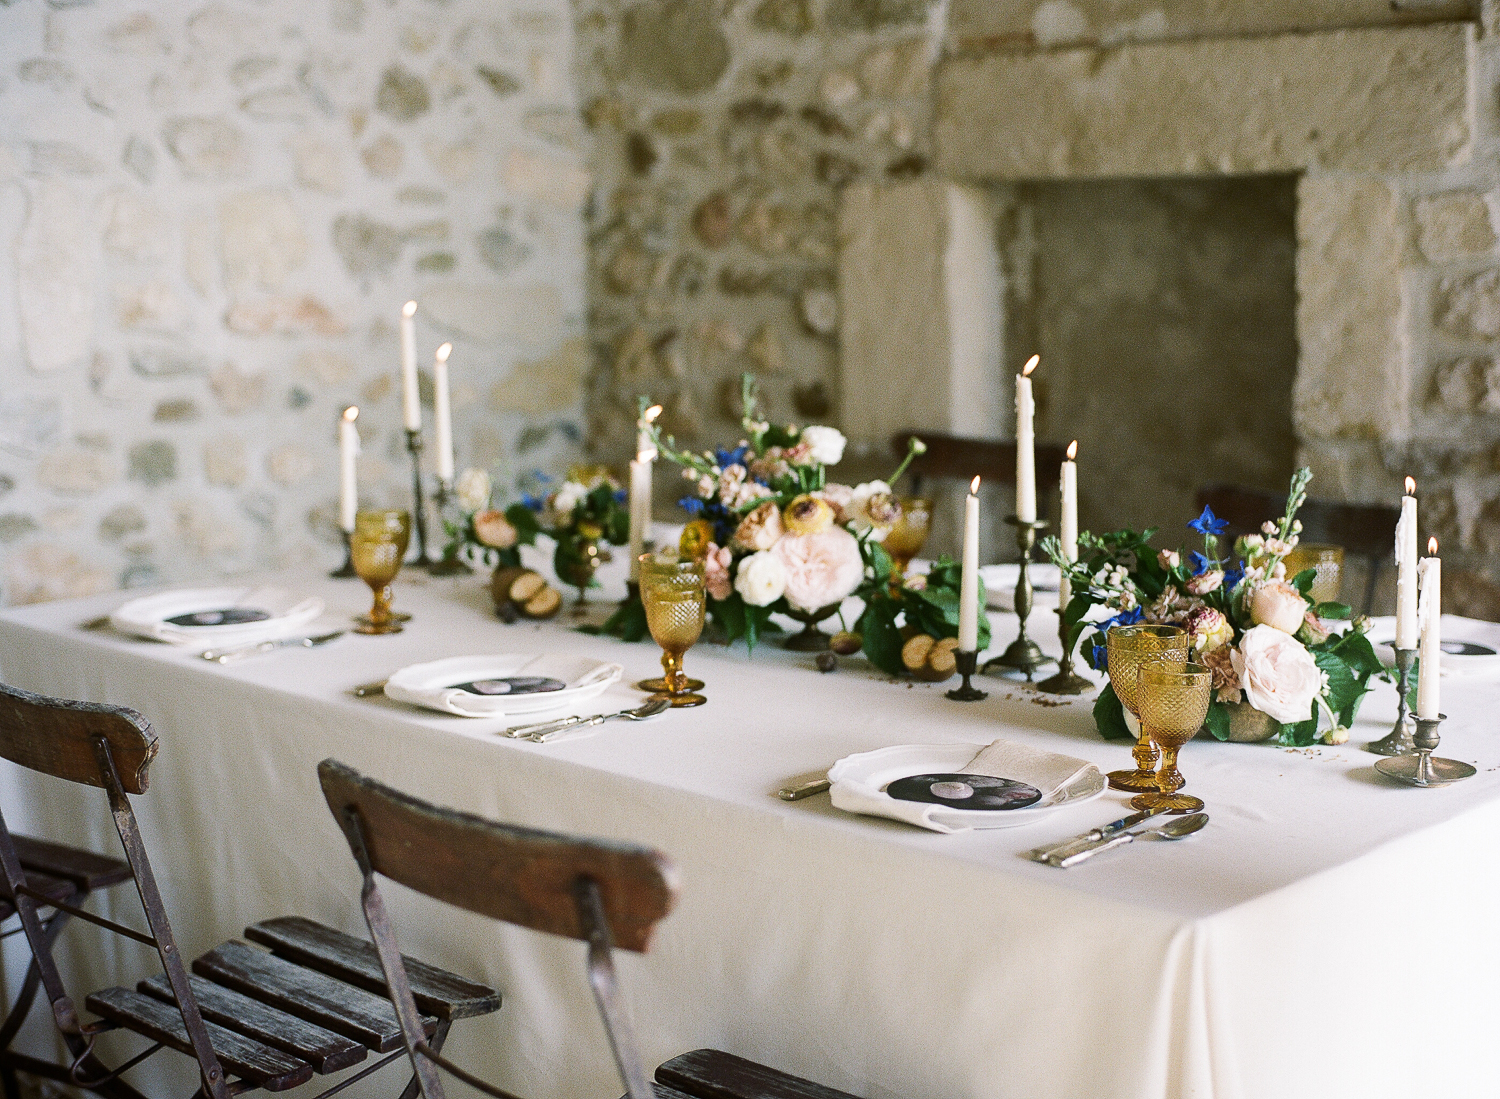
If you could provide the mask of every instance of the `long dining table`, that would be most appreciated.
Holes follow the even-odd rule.
[[[897,744],[1014,741],[1081,757],[1106,770],[1129,766],[1129,745],[1099,739],[1090,714],[1093,695],[1057,699],[1010,680],[982,678],[986,701],[949,702],[946,685],[892,680],[856,656],[821,675],[808,654],[701,643],[687,654],[687,671],[706,680],[707,705],[537,744],[498,736],[507,720],[444,715],[351,690],[412,663],[475,653],[565,653],[620,662],[626,674],[586,711],[620,710],[643,697],[630,684],[658,671],[658,649],[578,632],[567,614],[548,623],[498,621],[480,576],[438,580],[408,572],[397,580],[397,606],[414,616],[400,635],[348,636],[316,649],[285,649],[227,665],[98,626],[124,593],[0,610],[0,681],[49,695],[129,705],[149,718],[161,739],[148,793],[134,800],[182,949],[194,955],[273,915],[296,914],[361,934],[357,872],[317,787],[316,763],[331,756],[415,796],[501,821],[647,843],[669,854],[680,872],[680,899],[646,955],[622,957],[622,984],[649,1062],[708,1045],[865,1097],[992,1099],[1011,1096],[1229,1099],[1495,1095],[1500,1063],[1500,747],[1488,707],[1500,704],[1500,687],[1485,677],[1444,679],[1443,753],[1476,764],[1476,777],[1446,789],[1410,790],[1383,779],[1359,745],[1390,730],[1396,691],[1377,682],[1347,745],[1301,748],[1192,741],[1181,754],[1189,790],[1206,799],[1210,826],[1182,842],[1139,842],[1064,871],[1028,860],[1022,852],[1124,816],[1127,796],[1111,792],[1023,827],[942,834],[835,809],[826,795],[786,803],[775,791],[848,755]],[[387,899],[405,952],[498,987],[506,1000],[498,1014],[456,1025],[447,1049],[453,1059],[515,1093],[540,1099],[618,1096],[621,1088],[584,980],[583,945],[507,927],[393,887]],[[11,828],[112,853],[119,850],[103,797],[0,763],[0,802]],[[155,971],[144,947],[103,947],[94,928],[74,926],[62,948],[76,991],[137,980]],[[342,624],[369,604],[364,585],[297,570],[256,579],[327,600],[323,623]],[[189,1059],[164,1054],[135,1071],[149,1094],[192,1094]],[[1030,633],[1056,654],[1056,614],[1036,611]],[[93,902],[128,921],[133,897],[117,889]],[[391,1094],[394,1067],[355,1087],[353,1095]],[[1017,631],[1014,614],[992,613],[995,652]],[[24,1036],[35,1047],[52,1043],[44,1010]],[[1451,634],[1498,628],[1450,618]],[[25,963],[24,946],[11,939],[7,971]]]

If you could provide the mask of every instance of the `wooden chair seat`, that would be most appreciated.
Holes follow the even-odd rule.
[[[711,1049],[697,1049],[670,1059],[657,1068],[655,1076],[657,1082],[693,1099],[855,1099],[847,1093],[826,1087],[729,1053]]]
[[[245,938],[270,949],[273,954],[313,968],[388,999],[389,991],[373,944],[300,917],[283,917],[258,923],[246,929]],[[501,995],[493,989],[415,960],[405,959],[405,966],[418,1009],[445,1021],[492,1013],[501,1007]]]
[[[72,847],[14,833],[12,839],[21,864],[27,870],[71,881],[82,892],[90,892],[130,880],[131,874],[129,865],[121,860]]]
[[[26,883],[28,887],[44,894],[47,900],[56,902],[69,903],[77,898],[79,891],[74,882],[44,874],[28,872],[26,876]],[[15,914],[14,898],[4,884],[0,881],[0,920],[6,919]]]

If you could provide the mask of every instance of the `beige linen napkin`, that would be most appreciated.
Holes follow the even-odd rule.
[[[1011,779],[1030,784],[1042,792],[1042,799],[1029,809],[1003,811],[1007,814],[1022,814],[1012,821],[1022,824],[1036,810],[1059,804],[1097,786],[1098,767],[1089,761],[1000,739],[981,749],[959,772]],[[969,812],[942,805],[903,801],[890,797],[884,790],[852,776],[848,762],[860,759],[856,756],[838,761],[830,771],[832,804],[845,811],[883,816],[942,833],[971,831],[974,825],[956,825],[949,822],[970,816]],[[994,826],[1002,817],[976,818],[976,822]]]

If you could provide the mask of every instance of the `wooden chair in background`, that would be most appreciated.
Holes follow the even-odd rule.
[[[912,481],[912,493],[921,495],[926,480],[952,479],[967,483],[977,474],[986,482],[1014,486],[1016,463],[1015,443],[1011,441],[968,438],[924,432],[899,432],[891,437],[891,450],[899,458],[906,457],[910,438],[920,438],[927,447],[926,452],[915,457],[908,468]],[[1039,514],[1048,514],[1058,491],[1061,463],[1065,458],[1065,448],[1050,444],[1038,444],[1035,448],[1035,458]]]
[[[655,926],[672,908],[676,892],[676,875],[667,857],[647,847],[521,828],[434,806],[385,786],[336,761],[324,760],[318,768],[324,794],[363,876],[362,905],[424,1099],[444,1099],[438,1066],[496,1099],[516,1098],[444,1059],[426,1042],[376,879],[377,873],[435,899],[494,919],[587,943],[586,972],[629,1099],[853,1099],[847,1095],[719,1051],[698,1049],[659,1066],[654,1087],[648,1080],[628,1014],[619,995],[611,952],[616,948],[645,953]]]
[[[55,1080],[115,1099],[141,1099],[120,1075],[164,1047],[195,1058],[201,1082],[199,1099],[224,1099],[257,1088],[278,1092],[364,1061],[371,1050],[389,1055],[325,1091],[327,1095],[405,1055],[401,1032],[371,945],[303,919],[273,920],[247,930],[247,936],[272,947],[269,953],[232,940],[194,961],[191,978],[177,946],[128,795],[144,795],[158,742],[148,722],[132,709],[47,698],[0,684],[0,757],[51,777],[104,790],[145,915],[146,934],[71,906],[63,911],[155,949],[164,971],[132,988],[114,987],[88,995],[84,1004],[101,1018],[85,1022],[60,977],[47,928],[38,920],[38,906],[59,903],[27,882],[19,847],[0,813],[0,865],[70,1061],[61,1065],[0,1048],[0,1066]],[[500,1000],[494,990],[410,960],[404,966],[427,1014],[418,1021],[432,1048],[440,1048],[453,1019],[496,1011]],[[145,1051],[116,1066],[107,1066],[93,1050],[97,1036],[112,1030],[132,1031],[153,1043]],[[404,1099],[414,1099],[419,1087],[415,1078],[407,1086]]]
[[[1370,613],[1382,567],[1394,560],[1394,533],[1400,513],[1397,507],[1351,504],[1307,499],[1297,515],[1303,524],[1301,540],[1308,543],[1327,543],[1342,546],[1346,555],[1362,559],[1367,570],[1363,600],[1355,609],[1366,614]],[[1209,507],[1216,516],[1229,522],[1229,538],[1257,532],[1265,521],[1279,518],[1285,512],[1286,494],[1228,485],[1210,485],[1199,490],[1195,499],[1197,508]]]

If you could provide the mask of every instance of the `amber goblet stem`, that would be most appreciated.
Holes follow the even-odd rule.
[[[379,586],[371,585],[373,596],[373,601],[369,616],[372,625],[379,627],[386,627],[391,623],[392,615],[391,607],[393,596],[391,585],[387,583]]]

